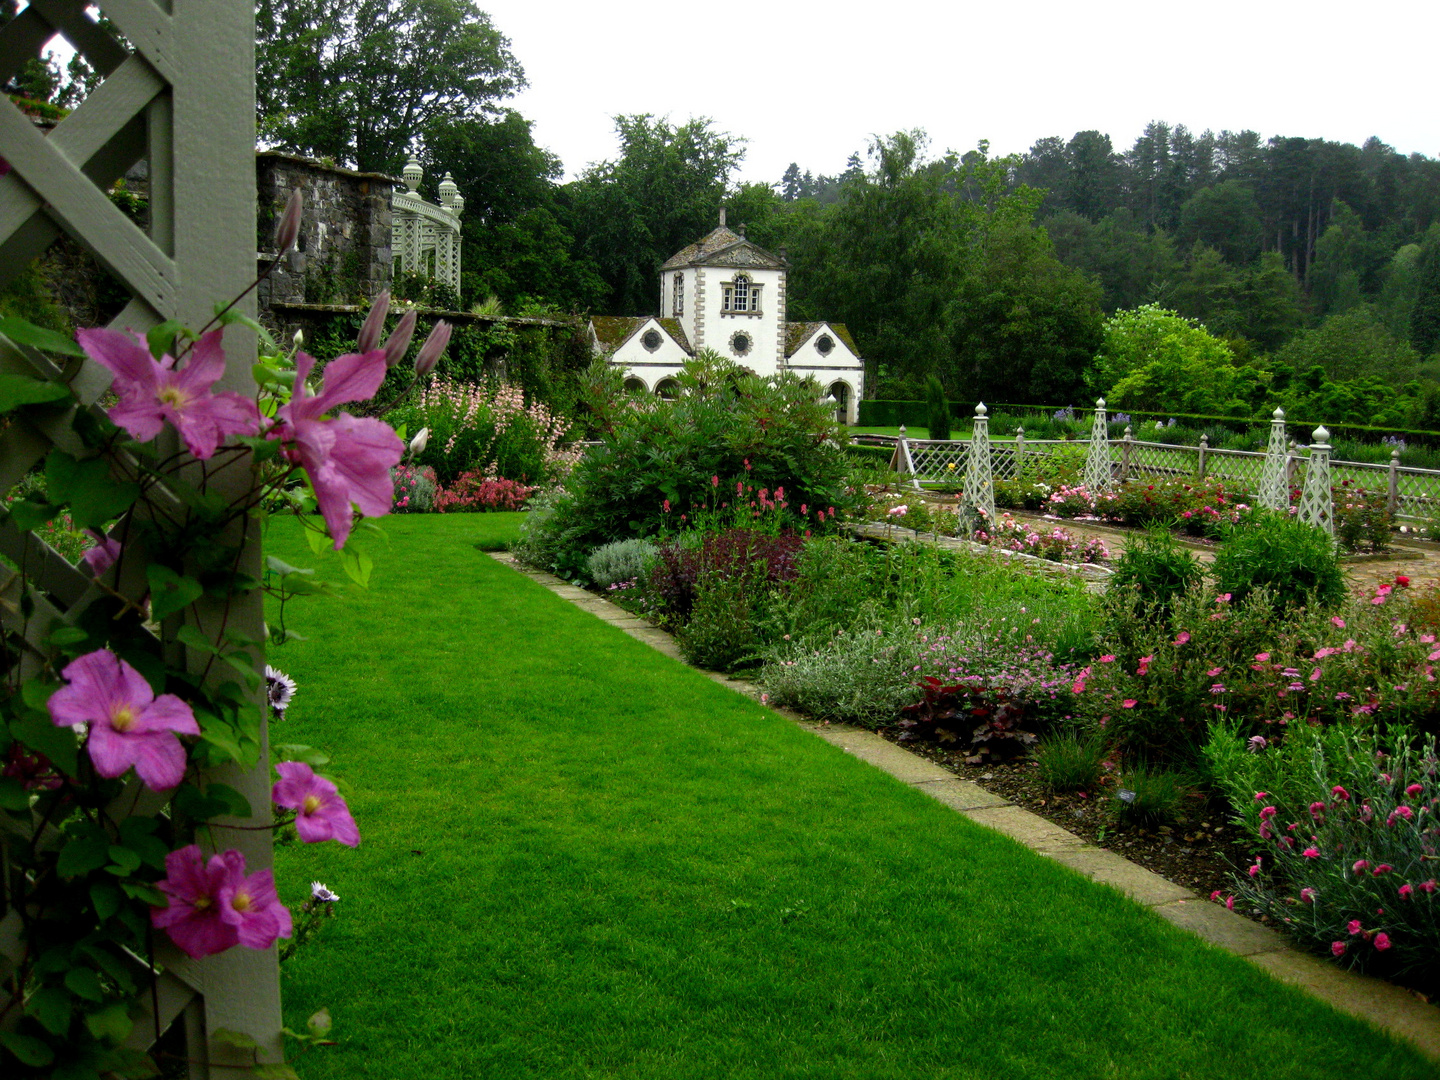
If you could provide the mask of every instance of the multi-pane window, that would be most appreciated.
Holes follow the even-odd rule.
[[[684,273],[675,273],[673,281],[672,315],[677,317],[684,314]]]
[[[722,283],[722,314],[760,314],[760,286],[753,283],[748,275],[742,273],[736,275],[732,282]]]

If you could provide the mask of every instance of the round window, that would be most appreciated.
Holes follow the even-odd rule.
[[[751,336],[747,333],[742,331],[734,333],[730,340],[730,347],[732,352],[737,356],[743,356],[749,353],[752,347],[753,342]]]
[[[647,351],[654,352],[659,349],[662,343],[662,335],[657,331],[652,329],[646,332],[642,337],[641,344]]]
[[[833,351],[835,344],[833,339],[827,334],[822,334],[818,339],[816,343],[816,350],[822,357],[827,356]]]

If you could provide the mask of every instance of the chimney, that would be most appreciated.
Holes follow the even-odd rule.
[[[741,223],[738,227],[738,233],[742,239],[746,237],[746,227],[745,223]]]
[[[726,208],[722,205],[719,210],[719,227],[726,227]]]

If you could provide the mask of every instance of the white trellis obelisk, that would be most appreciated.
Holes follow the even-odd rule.
[[[1259,504],[1273,510],[1289,510],[1289,486],[1287,472],[1287,462],[1288,446],[1284,410],[1277,407],[1273,414],[1266,457],[1263,465],[1259,496]]]
[[[1113,480],[1108,437],[1108,425],[1105,400],[1101,398],[1096,401],[1090,440],[1087,450],[1084,474],[1084,486],[1093,497],[1111,489]]]
[[[983,516],[983,522],[976,522],[976,526],[987,526],[994,521],[995,513],[992,456],[990,439],[988,433],[988,411],[983,402],[976,406],[974,413],[974,423],[965,474],[963,490],[963,502]]]
[[[1322,530],[1328,535],[1334,536],[1333,493],[1331,483],[1329,432],[1323,426],[1314,430],[1308,458],[1304,486],[1298,513],[1300,520]]]

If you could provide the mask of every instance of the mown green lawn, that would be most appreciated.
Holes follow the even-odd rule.
[[[292,608],[289,624],[311,639],[274,651],[270,661],[298,679],[299,695],[272,738],[326,748],[365,837],[360,848],[293,845],[276,855],[283,899],[298,905],[318,879],[340,894],[339,918],[283,968],[287,1017],[295,1028],[321,1004],[331,1007],[341,1045],[299,1058],[305,1078],[352,1078],[822,1078],[1411,1078],[1437,1075],[1416,1053],[1172,928],[1125,898],[1027,852],[590,616],[476,549],[501,542],[520,515],[449,515],[388,518],[390,541],[368,590]],[[313,563],[292,522],[277,522],[269,550],[298,566]]]

